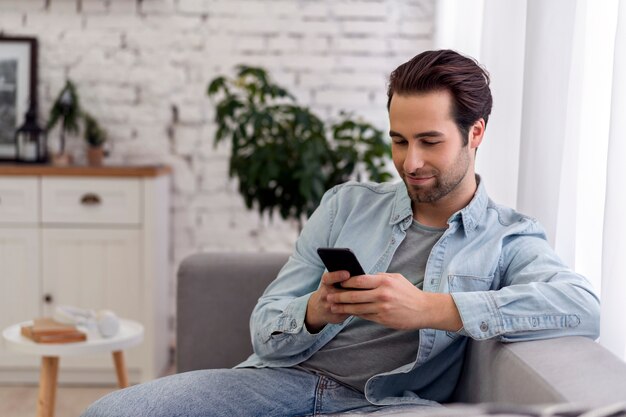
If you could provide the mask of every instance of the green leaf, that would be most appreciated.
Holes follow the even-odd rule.
[[[54,102],[50,112],[49,120],[47,124],[47,130],[52,129],[59,121],[63,121],[62,129],[66,132],[74,134],[78,133],[79,129],[79,121],[81,114],[80,102],[75,85],[72,81],[68,79],[64,87],[58,95]]]
[[[208,90],[207,88],[207,93],[210,97],[214,95],[221,90],[227,89],[226,82],[227,84],[227,80],[224,76],[220,76],[216,78],[209,84]]]

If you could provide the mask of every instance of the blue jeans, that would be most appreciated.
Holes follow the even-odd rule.
[[[332,379],[297,368],[246,368],[236,369],[201,370],[173,375],[111,393],[97,401],[86,410],[82,417],[161,417],[260,416],[264,417],[281,416],[312,416],[353,411],[369,413],[383,408],[370,404],[362,393],[340,384]]]

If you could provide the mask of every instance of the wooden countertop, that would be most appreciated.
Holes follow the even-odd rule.
[[[167,175],[171,173],[171,167],[166,165],[108,166],[97,167],[76,165],[68,166],[56,166],[44,164],[22,164],[0,163],[0,176],[32,176],[36,175],[53,176],[82,176],[105,177],[155,177],[163,175]]]

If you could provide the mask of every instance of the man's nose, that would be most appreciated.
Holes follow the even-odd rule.
[[[424,160],[423,155],[421,151],[415,142],[409,144],[403,166],[405,173],[412,173],[419,169],[424,168]]]

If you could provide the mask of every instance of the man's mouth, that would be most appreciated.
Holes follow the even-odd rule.
[[[417,186],[426,184],[430,181],[436,177],[432,175],[430,176],[422,176],[418,177],[410,176],[406,175],[405,178],[407,183],[411,185],[417,185]]]

